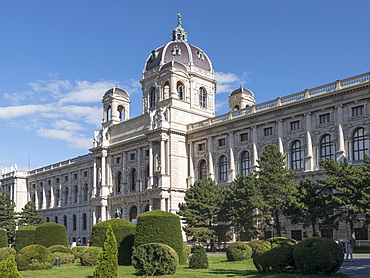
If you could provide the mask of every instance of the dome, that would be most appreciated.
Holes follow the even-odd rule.
[[[112,94],[113,93],[121,95],[125,97],[129,97],[129,94],[124,90],[116,86],[113,88],[108,90],[104,95],[104,97],[108,95],[108,94]]]
[[[229,96],[230,97],[234,95],[240,94],[241,93],[249,96],[254,97],[254,96],[253,92],[249,90],[244,88],[241,85],[241,87],[232,91]]]

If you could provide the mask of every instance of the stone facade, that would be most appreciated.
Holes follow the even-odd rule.
[[[370,107],[369,103],[370,73],[349,78],[260,104],[255,104],[253,92],[241,87],[231,92],[229,97],[230,113],[215,117],[215,104],[216,82],[211,61],[202,50],[187,43],[187,35],[180,23],[172,32],[172,41],[152,51],[146,61],[141,82],[143,95],[142,115],[129,119],[130,100],[129,93],[117,87],[108,90],[103,97],[103,117],[102,128],[94,133],[94,146],[87,155],[61,162],[24,173],[15,169],[4,171],[1,177],[1,191],[9,191],[17,204],[16,210],[20,211],[27,201],[33,201],[42,212],[45,221],[56,222],[67,226],[69,241],[73,242],[80,237],[85,244],[95,223],[116,217],[120,217],[135,222],[137,214],[156,209],[176,213],[179,203],[183,202],[185,192],[189,186],[202,177],[210,177],[220,184],[228,184],[239,174],[246,174],[255,168],[259,156],[267,144],[276,144],[287,157],[287,166],[297,172],[297,181],[308,178],[314,181],[325,174],[318,164],[321,158],[330,157],[340,161],[346,156],[351,163],[359,164],[365,153],[369,155]],[[291,225],[288,219],[283,219],[285,227],[285,236],[299,239],[304,231],[300,225]],[[343,224],[335,234],[336,238],[349,238],[347,227]]]

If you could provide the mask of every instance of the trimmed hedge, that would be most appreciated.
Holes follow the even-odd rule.
[[[191,252],[191,247],[186,244],[184,244],[183,247],[183,252],[185,259],[188,258]]]
[[[66,253],[73,254],[73,252],[71,248],[69,247],[67,247],[63,245],[54,245],[49,247],[48,246],[49,251],[53,253],[57,252],[62,253]]]
[[[6,230],[0,228],[0,248],[4,247],[8,247],[8,243],[7,232]]]
[[[5,259],[6,259],[12,255],[16,255],[16,250],[13,249],[8,247],[2,247],[4,248],[0,248],[0,262]]]
[[[25,226],[20,228],[16,231],[16,234],[14,247],[17,252],[23,248],[27,246],[32,245],[34,244],[34,240],[35,236],[36,226]]]
[[[68,246],[68,242],[66,228],[65,226],[52,222],[48,222],[40,225],[36,227],[34,244],[38,244],[43,245],[43,246],[48,247],[55,245],[61,245]]]
[[[318,237],[308,238],[303,240],[296,245],[293,252],[294,259],[298,269],[299,269],[302,274],[321,274],[330,275],[336,273],[340,268],[343,262],[344,258],[343,253],[340,246],[332,240],[328,238]]]
[[[235,242],[231,244],[230,244],[226,250],[226,256],[229,262],[230,261],[240,261],[247,260],[251,259],[252,253],[252,249],[247,243],[241,242]]]
[[[16,261],[18,265],[18,270],[30,270],[51,269],[54,264],[54,257],[52,253],[45,247],[36,243],[35,245],[31,245],[23,248],[19,251],[16,257]]]
[[[174,249],[167,245],[158,243],[142,244],[134,250],[132,259],[132,263],[138,275],[152,276],[169,275],[175,274],[179,263],[179,259],[177,253]]]
[[[81,255],[85,250],[86,252],[87,247],[81,246],[76,246],[72,248],[72,251],[75,257],[75,259],[80,259]]]
[[[85,248],[87,249],[82,253],[80,257],[80,261],[82,266],[94,266],[98,263],[98,259],[99,255],[103,250],[104,249],[100,247],[96,247],[92,246],[94,247]]]
[[[251,241],[247,244],[252,248],[252,252],[253,251],[255,250],[257,246],[263,242],[264,241],[256,239]]]
[[[11,255],[11,256],[7,258],[0,263],[0,277],[7,278],[21,278],[21,276],[19,272],[18,273],[17,265],[15,259],[15,255]]]
[[[293,255],[293,250],[298,241],[282,237],[277,237],[275,238],[270,238],[266,240],[257,246],[252,255],[253,261],[256,268],[260,273],[273,272],[285,272],[295,268],[295,265]]]
[[[119,265],[130,265],[131,263],[132,249],[134,241],[134,237],[136,225],[126,220],[118,218],[105,221],[95,224],[92,229],[92,233],[90,239],[90,246],[94,246],[103,247],[106,236],[106,231],[109,225],[111,226],[115,235],[117,241],[118,251],[118,261]]]
[[[60,263],[63,264],[69,264],[74,262],[75,260],[74,254],[62,252],[54,252],[52,253],[55,259],[60,259]]]
[[[189,268],[194,269],[208,269],[209,263],[208,264],[208,259],[205,248],[203,246],[199,245],[195,246],[191,249],[191,254],[192,254],[189,259]]]
[[[174,214],[168,212],[157,210],[153,210],[140,214],[137,218],[138,222],[137,223],[135,237],[134,246],[137,247],[143,244],[154,243],[160,243],[168,245],[174,249],[177,253],[179,257],[180,264],[185,262],[185,257],[183,251],[183,243],[181,227],[180,221],[180,217]]]

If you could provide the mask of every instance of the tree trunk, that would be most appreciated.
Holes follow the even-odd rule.
[[[277,237],[281,237],[281,228],[279,218],[279,214],[278,210],[275,210],[275,219],[276,235]]]

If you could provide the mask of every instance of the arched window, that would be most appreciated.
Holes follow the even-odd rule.
[[[83,194],[84,202],[87,202],[89,198],[88,191],[88,185],[86,182],[83,187]]]
[[[46,207],[49,208],[50,208],[51,200],[51,190],[48,190],[46,197]]]
[[[135,168],[134,167],[131,171],[130,181],[131,185],[131,191],[135,191],[136,189],[136,188],[137,172]]]
[[[65,214],[63,217],[63,224],[67,229],[67,217]]]
[[[67,205],[68,205],[69,191],[68,187],[66,187],[64,193],[64,204]]]
[[[178,97],[180,100],[184,100],[184,85],[183,87],[182,83],[178,83],[177,89]]]
[[[240,105],[236,105],[233,110],[236,111],[240,109],[239,106]]]
[[[294,141],[291,146],[291,167],[293,170],[302,169],[303,167],[303,153],[301,145],[301,141],[297,140],[298,141]]]
[[[202,87],[200,87],[199,92],[199,103],[200,107],[206,108],[207,106],[206,100],[207,98],[207,94],[206,90]]]
[[[320,141],[320,159],[332,159],[333,157],[332,146],[331,136],[327,134],[322,137]]]
[[[75,230],[76,230],[77,226],[77,219],[76,214],[73,214],[72,219],[73,220],[72,225],[72,229]]]
[[[143,184],[144,188],[142,189],[147,189],[149,185],[149,166],[148,164],[145,168],[144,173],[144,186]]]
[[[122,174],[119,170],[116,175],[116,193],[120,193],[121,191],[122,175]]]
[[[55,206],[60,206],[60,190],[58,189],[56,189],[55,193],[55,197],[53,198],[55,198],[54,202]]]
[[[137,208],[136,206],[132,206],[130,210],[129,218],[131,222],[134,218],[135,220],[137,216]]]
[[[74,203],[77,203],[78,201],[78,187],[76,184],[74,187]]]
[[[367,137],[366,130],[363,128],[359,128],[354,131],[353,136],[352,148],[353,150],[353,160],[355,161],[359,160],[363,160],[367,150],[368,150],[367,141]]]
[[[219,162],[218,168],[219,170],[219,179],[220,181],[224,181],[227,180],[227,159],[225,155],[224,155],[220,157]]]
[[[199,180],[203,178],[206,178],[207,176],[207,168],[206,161],[204,159],[199,162],[198,181]]]
[[[50,222],[50,221],[49,217],[46,217],[46,222]]]
[[[119,114],[119,117],[120,121],[125,121],[125,112],[124,107],[120,105],[121,106],[118,106],[117,110]]]
[[[112,118],[112,110],[111,106],[109,106],[106,112],[107,121],[110,121]]]
[[[54,222],[57,223],[58,223],[58,217],[56,215],[54,218]]]
[[[86,213],[83,213],[82,216],[82,229],[85,230],[87,229],[87,217]]]
[[[156,103],[156,90],[153,86],[150,90],[149,95],[149,108],[155,107]]]
[[[244,151],[241,155],[240,160],[240,174],[243,176],[247,176],[250,171],[251,160],[250,159],[250,155],[248,151]]]
[[[146,204],[144,208],[144,212],[150,211],[149,210],[149,204]]]

